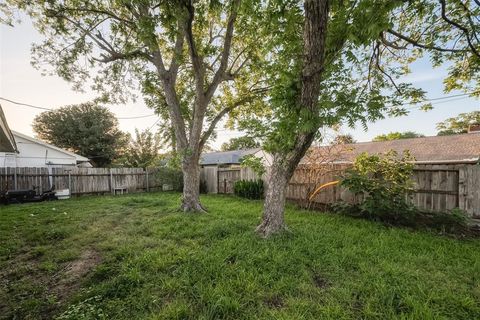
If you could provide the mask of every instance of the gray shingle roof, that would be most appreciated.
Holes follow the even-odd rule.
[[[340,152],[334,162],[351,162],[360,154],[364,152],[371,154],[383,153],[393,149],[400,154],[405,150],[409,150],[416,160],[416,162],[444,163],[453,162],[478,162],[480,155],[480,133],[470,133],[468,134],[463,134],[444,136],[435,136],[387,141],[373,142],[365,142],[353,144],[349,144],[341,146],[345,150]],[[322,146],[312,151],[315,152],[322,152]],[[303,158],[303,163],[306,163],[307,158]]]
[[[202,154],[200,158],[200,164],[203,165],[230,164],[240,164],[241,159],[246,155],[253,154],[261,150],[259,147],[254,149],[239,150],[220,152],[214,152]]]

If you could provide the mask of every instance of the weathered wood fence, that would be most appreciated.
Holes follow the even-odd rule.
[[[456,208],[464,210],[472,217],[480,217],[480,166],[471,164],[451,165],[432,165],[416,165],[412,177],[415,191],[410,195],[410,200],[417,208],[437,212],[444,212]],[[337,180],[349,166],[344,164],[329,165],[328,171],[323,168],[313,169],[303,165],[297,168],[289,184],[287,191],[287,198],[296,201],[305,201],[310,193],[321,184]],[[324,189],[313,198],[312,203],[320,205],[327,205],[339,201],[346,196],[344,188],[337,186],[333,186]]]
[[[254,180],[259,178],[256,174],[251,168],[245,167],[235,167],[223,168],[215,166],[207,166],[201,169],[201,179],[205,184],[207,193],[221,193],[232,194],[233,192],[234,183],[239,180]]]
[[[66,167],[60,168],[14,168],[4,167],[0,169],[0,188],[3,190],[8,189],[12,190],[31,189],[35,187],[38,193],[50,189],[53,184],[57,190],[64,189],[70,189],[70,194],[74,195],[91,194],[98,194],[113,193],[116,188],[123,188],[130,192],[135,192],[157,190],[162,188],[169,187],[163,179],[157,174],[160,168],[150,168],[146,169],[138,168],[70,168]]]

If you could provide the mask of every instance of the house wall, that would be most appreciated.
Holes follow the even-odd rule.
[[[18,136],[15,136],[17,146],[19,153],[0,153],[0,167],[45,167],[49,166],[51,167],[76,166],[76,159],[75,157],[40,144],[35,143]]]

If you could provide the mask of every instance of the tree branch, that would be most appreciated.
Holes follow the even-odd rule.
[[[235,103],[230,106],[226,107],[219,112],[214,118],[210,124],[207,130],[203,134],[200,143],[201,148],[203,147],[213,132],[216,126],[221,119],[226,115],[238,107],[244,104],[252,101],[256,98],[265,93],[269,90],[269,87],[261,87],[263,88],[252,89],[251,92],[252,94],[245,97],[241,99],[236,101]]]
[[[479,59],[480,57],[480,53],[477,49],[472,42],[471,36],[469,31],[468,28],[467,28],[463,26],[459,23],[448,18],[446,14],[446,5],[445,0],[439,0],[439,1],[441,5],[441,15],[444,21],[445,21],[449,24],[461,30],[465,35],[468,45],[470,48],[473,54],[475,54]]]
[[[225,38],[223,46],[223,52],[220,61],[220,65],[217,71],[214,76],[212,81],[208,87],[205,95],[206,97],[206,101],[209,102],[212,97],[218,86],[225,76],[226,71],[228,66],[228,60],[230,55],[232,40],[233,40],[234,24],[236,20],[238,11],[241,1],[242,0],[232,0],[231,5],[231,9],[227,24],[227,27],[224,39]]]
[[[388,28],[387,32],[397,37],[397,38],[401,39],[414,46],[417,47],[425,49],[438,51],[445,52],[457,53],[460,52],[465,52],[466,50],[455,49],[449,48],[443,48],[435,46],[427,45],[421,43],[416,40],[415,40],[396,31]],[[399,49],[402,47],[397,47],[391,46],[391,47],[395,49]],[[389,45],[390,47],[389,43],[388,42],[384,42],[385,45]]]

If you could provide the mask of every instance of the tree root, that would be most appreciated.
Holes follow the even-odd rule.
[[[270,221],[263,221],[255,230],[255,232],[262,238],[268,238],[273,235],[288,231],[289,231],[285,223],[278,224],[272,224],[268,222]]]

